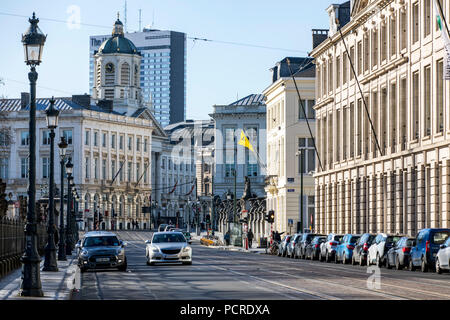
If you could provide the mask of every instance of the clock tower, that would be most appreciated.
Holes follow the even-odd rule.
[[[98,51],[94,56],[95,61],[94,78],[93,99],[97,101],[106,99],[113,101],[113,110],[130,116],[140,108],[145,107],[141,92],[140,83],[140,73],[141,55],[134,44],[124,36],[123,24],[118,18],[115,23],[111,38],[103,42]]]

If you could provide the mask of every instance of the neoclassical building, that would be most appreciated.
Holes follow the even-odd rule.
[[[316,63],[316,98],[317,136],[324,170],[319,168],[315,176],[317,231],[323,233],[333,232],[346,233],[382,232],[414,235],[423,227],[450,227],[449,205],[450,199],[450,81],[444,81],[444,44],[435,20],[436,13],[432,0],[368,0],[362,1],[351,1],[349,8],[351,15],[350,21],[344,25],[340,16],[339,6],[333,5],[327,9],[330,16],[330,28],[328,36],[310,52]],[[445,17],[450,17],[450,3],[442,0]],[[342,40],[335,17],[341,21]],[[356,78],[352,71],[350,61],[354,64]],[[361,86],[362,95],[357,80]]]
[[[313,139],[308,128],[308,122],[312,133],[315,136],[315,112],[313,108],[315,104],[315,66],[312,62],[312,58],[288,57],[276,63],[272,70],[272,84],[262,92],[266,96],[267,114],[267,176],[265,189],[267,197],[267,210],[274,210],[275,214],[274,230],[281,232],[293,233],[313,226],[314,218],[314,180],[312,174],[315,169],[316,158]],[[295,80],[302,101],[300,101],[292,76]],[[303,176],[303,202],[301,187],[301,176]],[[303,205],[303,216],[301,216],[301,209]],[[266,230],[270,231],[270,225]],[[288,64],[289,58],[290,68]]]

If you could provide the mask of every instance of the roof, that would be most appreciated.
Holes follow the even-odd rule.
[[[112,37],[104,41],[99,48],[98,53],[105,54],[119,53],[128,54],[136,54],[140,55],[136,47],[132,41],[126,38],[125,38],[123,30],[123,24],[118,18],[114,26]]]
[[[264,98],[265,100],[265,96],[262,94],[252,94],[245,97],[230,104],[230,106],[263,106],[265,105]]]
[[[89,110],[114,114],[119,115],[123,114],[113,111],[109,112],[100,107],[96,105],[91,105],[88,107],[80,105],[72,101],[72,98],[68,97],[61,97],[59,98],[55,98],[55,106],[58,110],[62,111],[77,110]],[[0,112],[5,112],[28,111],[30,108],[30,104],[27,104],[23,110],[21,104],[21,99],[0,99]],[[51,98],[41,98],[36,100],[36,111],[44,111],[48,109],[50,105]]]
[[[105,231],[92,231],[90,232],[85,233],[84,237],[103,236],[117,236],[116,234],[111,232]]]
[[[310,57],[287,57],[277,63],[272,69],[272,82],[276,82],[278,79],[292,76],[291,71],[295,77],[315,77],[315,66],[313,62],[314,59]],[[289,59],[290,67],[287,62]]]

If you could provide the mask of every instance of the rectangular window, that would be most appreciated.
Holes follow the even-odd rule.
[[[388,113],[387,114],[388,102],[387,89],[385,86],[381,91],[381,111],[380,118],[385,120],[380,122],[381,123],[381,127],[380,131],[381,135],[381,147],[384,151],[384,155],[386,153],[387,143],[388,145],[387,136],[387,124],[386,126]]]
[[[125,169],[123,168],[124,164],[124,163],[125,162],[121,161],[119,163],[119,169],[120,171],[119,178],[122,183],[124,180],[124,173]]]
[[[141,138],[140,140],[139,136],[137,139],[136,137],[136,151],[140,151]]]
[[[106,167],[107,169],[106,159],[102,159],[102,177],[105,181],[107,178],[107,172]]]
[[[357,154],[358,156],[361,155],[362,149],[362,99],[358,99],[357,104],[357,113],[356,115],[357,119],[356,123],[357,129]]]
[[[117,173],[116,168],[116,160],[112,160],[111,163],[111,180],[115,178]]]
[[[102,147],[106,148],[106,143],[107,137],[106,133],[102,133]]]
[[[419,119],[420,97],[420,90],[419,73],[418,71],[413,73],[413,77],[412,92],[413,96],[412,103],[412,117],[412,128],[413,126],[412,135],[412,139],[419,139]]]
[[[393,15],[390,21],[390,55],[391,57],[396,55],[397,53],[397,20],[395,16],[396,15]]]
[[[362,43],[360,40],[357,44],[357,57],[358,61],[357,68],[358,76],[362,74],[363,70],[363,56],[362,47]]]
[[[439,60],[441,61],[437,61],[436,72],[436,102],[437,106],[436,111],[437,122],[436,120],[437,126],[436,131],[439,132],[443,132],[444,126],[444,118],[443,114],[444,106],[444,99],[443,101],[444,93],[444,76],[443,78],[444,71],[443,66],[444,68],[443,60]]]
[[[372,33],[372,67],[375,67],[378,63],[378,30],[374,29]]]
[[[28,146],[29,144],[29,132],[27,131],[22,131],[21,134],[21,145],[24,146]]]
[[[333,89],[333,61],[331,58],[329,61],[329,69],[328,67],[329,75],[329,81],[328,79],[329,87],[329,91],[332,91]]]
[[[95,158],[94,161],[94,179],[97,180],[98,180],[98,158]]]
[[[424,38],[430,35],[431,33],[432,26],[431,11],[431,1],[433,0],[423,0],[424,10],[423,20],[424,26]]]
[[[146,137],[144,140],[144,152],[147,152],[147,148],[148,140]]]
[[[94,132],[94,146],[97,147],[98,145],[98,132]]]
[[[122,150],[123,150],[124,140],[124,136],[120,136],[119,143],[119,149]]]
[[[385,22],[382,22],[381,29],[381,62],[387,60],[387,27]]]
[[[111,137],[111,148],[114,149],[116,148],[116,134],[112,134]]]
[[[408,25],[408,21],[407,10],[405,7],[405,10],[401,11],[400,9],[400,50],[406,49],[407,48],[408,30],[407,31]]]
[[[4,180],[3,182],[8,179],[8,174],[9,170],[8,166],[9,160],[8,158],[0,158],[0,179]]]
[[[29,176],[29,159],[27,158],[21,158],[21,178],[28,178]]]
[[[342,136],[343,142],[343,160],[346,160],[347,158],[348,146],[348,114],[349,109],[346,107],[344,107],[343,110],[343,117],[342,128],[343,132]]]
[[[431,84],[432,86],[431,79],[431,66],[426,66],[424,69],[424,109],[425,113],[424,117],[425,122],[424,129],[424,136],[429,136],[431,133]]]
[[[351,102],[350,107],[350,123],[349,121],[350,133],[349,137],[350,139],[350,157],[352,158],[354,157],[355,145],[355,134],[354,130],[355,126],[355,109],[354,102]]]
[[[403,77],[400,81],[400,112],[399,116],[400,126],[400,136],[401,150],[406,150],[407,134],[407,83],[407,79]]]
[[[341,131],[341,110],[339,109],[337,110],[336,111],[336,156],[336,162],[337,162],[341,161],[340,157],[341,149],[340,151],[341,145]]]
[[[144,183],[147,184],[148,182],[148,163],[146,163],[144,167]]]
[[[85,145],[88,146],[89,144],[89,138],[90,132],[91,131],[87,130],[85,132]]]
[[[345,53],[343,54],[342,65],[342,76],[343,84],[345,84],[347,83],[348,75],[348,57],[347,53]]]
[[[63,136],[65,139],[67,144],[71,145],[73,143],[72,136],[72,130],[63,130]]]
[[[307,174],[310,172],[315,170],[315,152],[314,145],[312,139],[308,138],[299,138],[298,143],[298,150],[301,151],[298,157],[298,174]]]
[[[370,37],[366,36],[364,38],[364,72],[366,72],[369,70],[370,62],[370,53],[369,38]]]
[[[379,129],[378,131],[379,126],[378,107],[378,93],[373,91],[372,96],[372,118],[376,139],[379,140]],[[377,142],[373,136],[371,145],[373,149],[373,151],[378,151]]]
[[[414,44],[419,41],[419,3],[417,0],[417,2],[413,4],[412,11],[413,33],[413,44]]]
[[[353,45],[350,49],[350,59],[353,65],[355,64],[355,49]],[[350,70],[350,81],[354,79],[354,74],[352,70]]]
[[[128,181],[129,182],[133,181],[132,180],[132,163],[130,162],[129,161],[127,165],[128,165],[127,175]]]
[[[339,88],[341,84],[341,58],[339,55],[336,59],[336,88]]]
[[[136,165],[136,182],[141,178],[140,175],[141,175],[140,170],[140,165],[139,161]]]
[[[42,178],[45,179],[49,178],[50,172],[50,158],[46,157],[43,157],[42,160]]]
[[[50,145],[50,131],[48,130],[43,130],[42,133],[42,144],[45,145]]]
[[[389,91],[390,99],[390,117],[389,121],[390,125],[390,145],[393,149],[394,148],[398,142],[397,137],[397,102],[398,104],[397,97],[397,85],[393,82],[390,87],[390,93]]]
[[[85,160],[85,178],[88,179],[90,178],[90,164],[89,157],[86,157]]]
[[[128,137],[128,150],[131,151],[132,149],[132,137]]]

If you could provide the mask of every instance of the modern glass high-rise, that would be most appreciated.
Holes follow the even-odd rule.
[[[164,31],[148,28],[144,28],[142,32],[125,33],[125,37],[132,41],[141,53],[142,58],[140,74],[140,81],[143,97],[146,102],[152,100],[153,112],[156,118],[161,124],[164,127],[170,124],[185,121],[186,113],[186,34],[172,31]],[[110,38],[110,35],[90,36],[90,67],[89,79],[91,94],[94,86],[94,55],[104,40]]]

